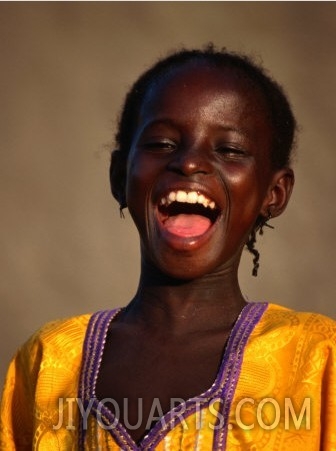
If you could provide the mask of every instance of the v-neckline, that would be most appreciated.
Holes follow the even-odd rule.
[[[213,384],[205,391],[199,395],[188,399],[167,412],[148,432],[139,443],[135,442],[125,427],[109,409],[100,403],[96,396],[96,386],[108,332],[111,323],[122,309],[107,310],[97,312],[91,316],[85,336],[79,388],[79,397],[86,412],[92,413],[100,424],[105,426],[123,451],[136,451],[153,449],[163,438],[169,432],[186,418],[197,410],[208,406],[214,400],[220,400],[222,405],[220,411],[223,418],[223,427],[214,430],[214,437],[215,449],[221,449],[225,445],[228,422],[228,417],[232,400],[239,377],[245,346],[254,328],[267,308],[268,303],[247,303],[240,313],[230,333],[222,358],[220,366]],[[84,449],[85,435],[86,431],[83,425],[83,421],[80,421],[79,434],[79,449]]]

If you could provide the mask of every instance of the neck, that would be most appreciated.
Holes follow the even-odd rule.
[[[230,329],[246,302],[241,293],[238,282],[237,268],[230,268],[192,280],[182,280],[171,278],[152,267],[143,263],[138,290],[134,298],[128,306],[125,312],[130,320],[142,319],[141,321],[164,330],[181,330],[186,331],[210,328],[225,328]]]

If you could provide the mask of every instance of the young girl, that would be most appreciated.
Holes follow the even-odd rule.
[[[245,244],[254,256],[254,275],[259,267],[259,255],[255,247],[256,233],[285,210],[295,180],[289,161],[295,133],[295,120],[283,91],[265,72],[246,57],[208,47],[204,50],[182,50],[160,61],[139,78],[126,98],[117,136],[117,148],[112,155],[111,178],[112,193],[122,209],[127,206],[139,232],[141,248],[141,272],[138,290],[126,307],[54,322],[43,327],[18,352],[9,369],[2,401],[0,446],[2,450],[75,450],[79,449],[94,450],[336,450],[336,323],[318,314],[300,313],[266,302],[247,303],[240,291],[237,274],[241,254]]]

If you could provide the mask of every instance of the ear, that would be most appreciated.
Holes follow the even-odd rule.
[[[125,208],[127,206],[126,201],[126,185],[127,163],[127,156],[125,157],[123,153],[119,150],[114,150],[111,157],[110,172],[110,182],[112,195],[113,195],[120,205],[121,208]]]
[[[270,214],[273,218],[279,216],[285,209],[289,201],[292,191],[294,184],[294,174],[292,168],[284,168],[277,171],[273,174],[271,182],[268,189],[268,192],[262,206],[261,213],[266,219]]]

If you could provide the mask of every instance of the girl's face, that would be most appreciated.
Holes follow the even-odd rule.
[[[266,216],[270,198],[270,185],[274,174],[270,162],[272,131],[263,97],[247,80],[232,69],[218,69],[199,62],[178,68],[151,87],[143,102],[127,165],[126,194],[127,205],[140,234],[142,257],[147,264],[153,265],[165,274],[181,279],[191,279],[208,274],[226,271],[238,264],[241,252],[250,231],[260,214]]]

